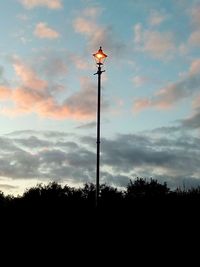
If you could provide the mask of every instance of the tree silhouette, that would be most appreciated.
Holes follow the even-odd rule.
[[[161,184],[156,180],[152,179],[151,178],[149,182],[148,180],[142,178],[138,178],[134,181],[130,180],[129,184],[127,186],[126,197],[129,198],[133,199],[136,198],[155,198],[155,197],[159,198],[167,195],[170,191],[170,189],[168,188],[166,183],[162,184]]]
[[[103,216],[104,212],[109,216],[114,213],[120,216],[133,215],[136,217],[146,213],[149,217],[150,212],[153,216],[157,216],[157,213],[172,214],[173,210],[175,213],[189,214],[193,208],[197,213],[200,203],[200,187],[180,190],[182,189],[178,188],[175,190],[170,190],[166,183],[161,184],[157,180],[138,178],[135,181],[131,180],[124,191],[105,184],[100,185],[100,193],[99,210]],[[13,214],[14,218],[28,216],[44,218],[46,216],[52,220],[54,218],[65,218],[65,221],[79,214],[79,218],[86,216],[89,218],[96,213],[95,208],[95,185],[91,183],[86,183],[83,187],[77,188],[67,186],[69,185],[62,186],[55,182],[53,182],[46,185],[40,184],[26,190],[22,196],[12,197],[14,196],[6,196],[0,191],[0,209],[1,215],[6,214]]]

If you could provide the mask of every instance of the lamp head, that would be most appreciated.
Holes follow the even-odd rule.
[[[105,53],[104,54],[101,46],[100,49],[94,54],[93,55],[98,66],[99,65],[103,65],[104,62],[107,56]]]

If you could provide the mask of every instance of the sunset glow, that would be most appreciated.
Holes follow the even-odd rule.
[[[7,0],[0,3],[2,26],[0,30],[1,35],[0,54],[0,189],[6,193],[21,194],[24,189],[30,185],[52,181],[78,186],[88,182],[95,182],[96,156],[97,78],[94,74],[101,66],[103,71],[101,87],[101,182],[124,188],[130,180],[138,177],[153,178],[161,182],[166,181],[171,188],[200,185],[200,26],[200,0],[158,0],[130,0],[124,1],[82,0]]]

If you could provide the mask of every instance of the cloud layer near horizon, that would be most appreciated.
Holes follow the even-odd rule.
[[[141,177],[148,178],[152,177],[162,182],[166,181],[170,186],[174,187],[179,186],[183,183],[188,186],[195,186],[200,180],[199,174],[200,170],[199,152],[200,150],[200,139],[196,137],[190,137],[186,134],[179,137],[180,132],[173,128],[169,129],[175,133],[168,138],[166,129],[163,134],[159,129],[155,129],[154,132],[146,134],[122,134],[111,140],[106,138],[102,139],[101,170],[101,182],[122,187],[126,186],[131,178]],[[18,179],[34,179],[39,181],[54,180],[59,182],[70,183],[77,185],[87,182],[95,182],[96,146],[96,139],[88,136],[78,136],[74,137],[70,134],[57,132],[52,132],[22,131],[20,132],[14,132],[8,135],[1,136],[1,154],[0,163],[1,165],[0,176],[15,180]]]

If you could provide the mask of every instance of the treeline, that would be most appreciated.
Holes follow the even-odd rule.
[[[170,190],[166,183],[161,184],[156,180],[153,179],[149,180],[139,178],[133,181],[130,181],[125,190],[120,190],[111,186],[104,184],[100,186],[99,210],[110,210],[114,209],[123,210],[136,210],[142,206],[146,209],[150,207],[155,209],[157,207],[171,205],[171,208],[178,204],[183,205],[191,203],[198,205],[200,202],[200,186],[196,188]],[[3,192],[0,192],[0,211],[7,210],[11,211],[22,210],[26,212],[36,210],[47,212],[48,211],[55,212],[60,211],[64,212],[72,210],[95,210],[95,184],[86,184],[81,188],[70,187],[66,185],[62,186],[56,182],[52,182],[47,185],[40,184],[36,186],[26,190],[22,196],[15,197],[13,196],[5,196]]]

